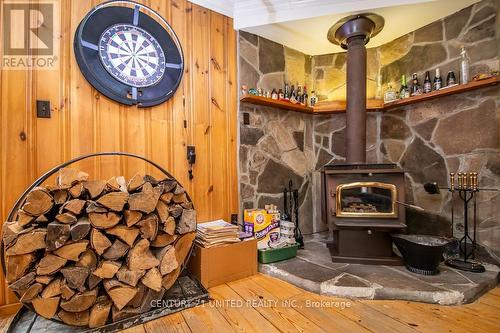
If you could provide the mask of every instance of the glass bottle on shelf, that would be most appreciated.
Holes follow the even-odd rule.
[[[422,91],[421,87],[418,81],[418,77],[416,73],[413,73],[412,75],[412,79],[411,96],[421,95]]]
[[[315,91],[313,90],[312,89],[309,103],[309,106],[314,107],[316,103],[317,99],[316,94],[315,96]]]
[[[290,98],[290,87],[288,83],[285,83],[284,90],[284,98],[285,100],[289,100]]]
[[[284,100],[284,94],[282,89],[279,89],[278,94],[278,99],[280,100]]]
[[[308,106],[308,101],[309,103],[308,98],[307,89],[305,85],[304,85],[302,98],[301,103],[302,105],[307,106]]]
[[[470,61],[464,46],[461,47],[460,58],[460,66],[461,84],[467,84],[470,80]]]
[[[442,88],[442,79],[440,74],[440,70],[438,67],[435,72],[435,76],[433,84],[433,88],[434,90],[438,90]]]
[[[273,88],[272,92],[271,93],[271,99],[276,100],[278,99],[278,93],[275,91],[277,90]]]
[[[400,99],[404,99],[410,97],[410,92],[407,85],[406,80],[406,75],[403,74],[401,80],[401,86],[399,96]]]
[[[426,71],[425,76],[423,87],[423,91],[424,93],[428,93],[432,91],[432,85],[430,77],[430,72],[428,71]]]

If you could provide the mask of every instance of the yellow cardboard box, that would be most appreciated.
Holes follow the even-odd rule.
[[[280,219],[280,214],[276,211],[269,211],[265,209],[246,209],[244,212],[244,224],[245,232],[251,232],[257,240],[257,249],[264,249],[270,247],[270,243],[275,242],[279,239],[280,231],[279,223]]]

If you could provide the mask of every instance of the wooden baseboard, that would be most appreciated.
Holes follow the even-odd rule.
[[[0,307],[0,316],[6,316],[15,314],[22,306],[20,303],[12,303],[14,304],[9,304],[1,306]]]

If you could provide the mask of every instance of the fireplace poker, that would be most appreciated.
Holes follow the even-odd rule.
[[[446,189],[452,193],[451,207],[452,221],[452,238],[454,231],[454,192],[458,191],[458,196],[463,202],[464,212],[463,216],[464,220],[464,236],[458,240],[459,252],[464,258],[450,258],[445,261],[446,265],[455,268],[466,271],[477,272],[485,272],[485,267],[479,262],[475,261],[475,251],[477,247],[477,193],[480,191],[500,191],[500,189],[490,188],[479,188],[478,183],[478,177],[477,172],[457,172],[457,187],[455,187],[455,174],[450,172],[450,186],[447,188],[440,188],[436,182],[423,184],[425,189],[429,194],[439,194],[441,189]],[[469,204],[471,200],[473,204],[473,238],[469,233]],[[468,251],[468,242],[470,241],[472,248]],[[469,260],[470,257],[474,260]]]

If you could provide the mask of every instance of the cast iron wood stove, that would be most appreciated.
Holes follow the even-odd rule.
[[[370,39],[381,31],[384,25],[384,19],[379,15],[369,13],[350,16],[340,20],[330,28],[327,36],[329,40],[347,50],[347,76],[346,93],[347,97],[346,120],[346,165],[326,165],[323,171],[323,220],[329,222],[333,229],[333,241],[329,246],[333,261],[372,264],[400,264],[399,258],[393,255],[390,233],[400,231],[405,228],[405,210],[399,203],[404,203],[404,172],[392,164],[366,164],[366,44]]]
[[[400,264],[399,258],[393,255],[390,233],[400,231],[405,228],[405,208],[397,203],[405,201],[405,183],[404,172],[393,164],[348,164],[346,165],[328,165],[324,167],[323,179],[325,198],[324,212],[326,220],[333,229],[333,241],[328,245],[334,262],[352,262],[370,264]]]

